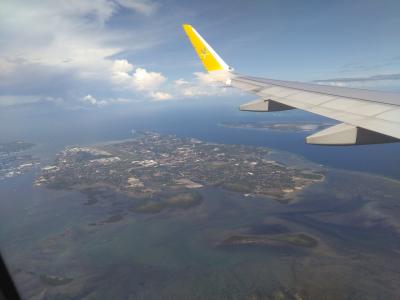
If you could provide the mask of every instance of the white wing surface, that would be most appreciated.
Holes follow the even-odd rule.
[[[246,111],[255,111],[260,112],[279,111],[297,108],[343,122],[307,137],[306,141],[311,144],[336,145],[374,144],[378,143],[397,142],[400,138],[400,94],[359,89],[295,82],[267,79],[241,75],[234,72],[190,25],[183,25],[184,29],[204,66],[213,78],[227,85],[258,95],[259,99],[255,101],[241,105],[240,109]]]

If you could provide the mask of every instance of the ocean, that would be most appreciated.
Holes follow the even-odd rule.
[[[225,122],[268,121],[273,122],[328,122],[322,118],[298,111],[268,114],[264,113],[244,113],[237,110],[240,99],[226,99],[220,102],[155,103],[124,108],[79,109],[65,112],[57,108],[35,111],[11,109],[6,113],[0,113],[1,121],[8,125],[0,128],[1,141],[22,140],[38,144],[31,151],[42,160],[42,165],[51,164],[57,152],[70,145],[88,145],[131,138],[136,131],[147,130],[184,137],[193,137],[209,142],[263,146],[283,151],[282,158],[293,153],[329,169],[326,181],[307,189],[293,203],[283,204],[271,199],[250,198],[214,187],[207,187],[201,190],[204,200],[202,204],[187,210],[174,210],[157,214],[138,214],[128,210],[128,203],[116,198],[105,199],[96,205],[85,205],[86,196],[76,191],[56,191],[32,186],[37,170],[0,182],[0,248],[25,299],[227,299],[336,299],[351,295],[353,299],[396,299],[400,292],[396,284],[400,279],[397,271],[400,266],[399,221],[400,209],[397,201],[400,194],[400,184],[395,179],[400,179],[399,156],[400,144],[345,147],[326,147],[305,145],[304,138],[308,133],[226,128],[218,124]],[[312,236],[319,246],[311,249],[291,246],[221,246],[221,241],[228,237],[242,234],[267,235],[287,232]],[[97,226],[89,225],[116,215],[123,216],[118,222]],[[52,276],[65,280],[69,284],[55,284]]]

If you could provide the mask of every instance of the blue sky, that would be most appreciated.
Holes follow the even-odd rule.
[[[209,86],[207,78],[181,28],[182,23],[191,23],[236,71],[247,74],[280,79],[304,81],[322,81],[331,84],[391,90],[400,90],[400,40],[397,33],[400,26],[400,1],[178,1],[128,0],[6,1],[0,3],[0,106],[12,106],[38,103],[70,108],[90,107],[103,108],[112,105],[129,105],[138,101],[178,101],[239,95],[229,90]]]

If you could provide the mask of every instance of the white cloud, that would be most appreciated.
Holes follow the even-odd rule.
[[[149,72],[145,69],[141,68],[137,68],[134,73],[132,77],[132,81],[134,86],[139,90],[145,91],[149,91],[151,92],[157,89],[162,84],[166,81],[166,79],[161,73],[157,72]]]
[[[124,30],[122,26],[107,26],[110,19],[124,8],[126,12],[133,11],[146,17],[156,11],[159,5],[151,0],[83,0],[56,1],[52,0],[10,1],[5,0],[1,3],[0,16],[0,89],[9,93],[18,93],[22,85],[25,93],[42,93],[48,87],[52,88],[54,82],[69,81],[59,85],[58,91],[63,97],[74,92],[81,93],[81,91],[74,91],[70,88],[83,89],[89,82],[92,86],[110,84],[110,67],[120,68],[120,72],[114,69],[112,81],[123,81],[131,78],[125,74],[132,71],[134,67],[129,64],[118,66],[118,62],[112,61],[111,57],[123,51],[133,52],[151,47],[159,43],[161,39],[158,31],[153,33],[153,26],[149,26]],[[35,74],[35,76],[27,78],[26,74]]]
[[[104,106],[108,104],[108,102],[104,100],[99,100],[92,96],[92,95],[89,94],[80,99],[80,100],[86,104],[88,104],[100,107]]]
[[[214,85],[215,87],[216,82],[211,76],[209,73],[200,72],[196,72],[194,73],[193,73],[198,81],[201,83],[199,84]]]
[[[192,74],[195,76],[192,80],[188,81],[180,79],[174,81],[174,87],[176,98],[194,98],[212,96],[221,96],[227,94],[227,89],[219,83],[214,80],[208,73],[196,72]]]
[[[164,92],[154,92],[152,93],[151,94],[152,98],[157,101],[163,101],[173,99],[173,96],[171,94]]]
[[[127,73],[131,72],[134,68],[132,64],[131,64],[125,59],[121,60],[114,60],[111,69],[113,73]]]
[[[136,91],[143,92],[152,98],[158,100],[167,100],[173,98],[169,93],[161,92],[157,89],[167,80],[165,76],[158,72],[150,72],[143,68],[137,68],[135,69],[133,65],[126,60],[115,60],[111,67],[111,79],[114,84],[119,87]]]
[[[25,64],[30,63],[63,67],[94,67],[102,63],[105,57],[119,52],[121,48],[107,45],[107,41],[112,37],[104,29],[104,24],[115,12],[117,7],[114,2],[105,0],[93,1],[88,0],[52,1],[6,1],[2,8],[0,15],[0,33],[7,37],[7,43],[2,43],[1,57],[10,59],[15,62],[19,58],[23,58]]]
[[[80,0],[58,1],[51,0],[11,1],[6,0],[1,4],[0,17],[0,91],[11,96],[0,98],[4,105],[12,105],[18,103],[33,103],[43,101],[59,102],[100,107],[115,103],[126,103],[132,101],[125,98],[140,99],[165,100],[222,95],[223,89],[210,86],[210,77],[204,73],[195,73],[195,78],[190,80],[179,79],[173,82],[168,82],[166,76],[159,71],[137,66],[138,62],[132,63],[126,59],[121,59],[121,54],[126,52],[130,55],[139,49],[143,50],[158,44],[170,30],[165,30],[171,22],[164,18],[152,18],[152,23],[143,24],[147,17],[157,12],[160,5],[153,0]],[[135,16],[135,21],[139,26],[124,30],[124,26],[111,24],[110,20],[124,9],[124,13],[135,13],[143,16]],[[49,95],[56,96],[51,100],[44,100]],[[42,95],[40,96],[19,96],[19,94]],[[54,99],[65,99],[60,101]]]
[[[177,86],[183,86],[189,84],[189,82],[181,78],[179,79],[174,81],[174,84]]]
[[[134,68],[132,64],[131,64],[126,60],[115,60],[112,65],[111,68],[111,78],[114,83],[119,84],[125,84],[129,82],[132,79],[130,73],[133,69]]]
[[[99,99],[89,94],[80,99],[81,101],[82,102],[87,105],[99,107],[102,107],[113,104],[122,104],[131,102],[131,100],[126,98],[113,98]]]
[[[146,0],[116,0],[117,3],[122,6],[128,8],[132,9],[138,12],[148,16],[153,14],[158,8],[158,4],[152,1]]]
[[[143,68],[136,68],[126,60],[114,61],[111,71],[111,76],[113,81],[117,86],[142,92],[154,100],[158,101],[173,100],[202,97],[227,95],[227,89],[219,83],[214,80],[208,73],[197,72],[193,73],[194,77],[190,80],[186,80],[182,78],[176,80],[172,82],[167,82],[167,78],[162,73],[148,71]],[[164,91],[160,91],[161,86]]]

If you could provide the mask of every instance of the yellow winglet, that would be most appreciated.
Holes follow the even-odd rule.
[[[208,72],[214,71],[225,70],[229,70],[229,67],[222,59],[211,47],[200,35],[191,25],[185,24],[184,23],[183,28],[186,33],[196,52],[203,64],[205,68]]]

